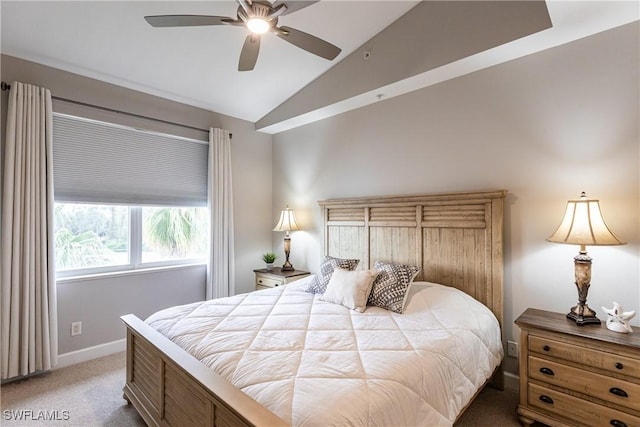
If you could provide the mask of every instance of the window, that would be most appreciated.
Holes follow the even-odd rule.
[[[69,270],[115,266],[129,265],[129,235],[130,228],[129,209],[125,206],[120,206],[56,203],[54,213],[55,257],[56,268],[58,272]]]
[[[53,113],[53,173],[54,177],[56,270],[58,277],[62,277],[204,261],[207,255],[208,235],[207,189],[208,167],[208,142],[154,132],[62,114]]]
[[[205,258],[207,253],[207,224],[207,213],[205,208],[186,207],[142,207],[142,244],[141,263],[158,262],[173,260]]]
[[[133,207],[117,205],[72,203],[56,203],[54,219],[56,270],[59,277],[83,274],[91,274],[140,268],[204,261],[207,254],[207,236],[208,224],[206,207]]]

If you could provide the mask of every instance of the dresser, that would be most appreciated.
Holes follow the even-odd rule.
[[[520,401],[516,411],[523,425],[531,425],[535,420],[551,426],[579,426],[640,427],[640,328],[634,328],[633,334],[623,334],[609,331],[604,324],[578,326],[563,314],[528,308],[515,322],[521,329],[519,358],[520,382]]]
[[[278,267],[274,267],[272,270],[260,269],[253,270],[255,274],[255,285],[257,290],[281,286],[284,286],[292,282],[303,278],[311,274],[310,272],[301,270],[287,271],[283,271]]]

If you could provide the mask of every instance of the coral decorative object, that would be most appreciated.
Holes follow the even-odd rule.
[[[613,302],[613,309],[608,309],[603,306],[602,309],[606,312],[608,316],[606,322],[606,327],[610,330],[620,333],[632,333],[633,331],[632,327],[629,325],[629,321],[635,316],[636,312],[632,311],[624,312],[623,308],[617,302]]]

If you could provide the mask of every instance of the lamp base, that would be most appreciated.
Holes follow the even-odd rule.
[[[574,257],[575,275],[575,283],[578,293],[578,302],[576,306],[572,307],[566,317],[576,322],[578,326],[593,324],[600,325],[600,321],[596,316],[596,312],[587,306],[587,296],[590,285],[592,259],[587,254],[585,246],[581,245],[579,254]]]
[[[291,243],[289,235],[287,230],[286,236],[285,234],[284,242],[285,262],[281,268],[281,271],[294,271],[294,267],[293,266],[290,262],[289,260]]]
[[[595,324],[600,325],[601,321],[596,317],[596,313],[592,310],[585,304],[584,306],[576,306],[572,307],[570,312],[565,316],[569,319],[575,321],[578,326],[582,326],[591,324]]]
[[[292,264],[287,260],[283,266],[281,267],[281,271],[295,271],[295,270]]]

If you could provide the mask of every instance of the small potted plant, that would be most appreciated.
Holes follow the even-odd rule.
[[[266,269],[270,271],[273,269],[273,264],[274,262],[277,258],[276,254],[272,252],[267,252],[262,255],[262,259],[265,263],[266,265]]]

